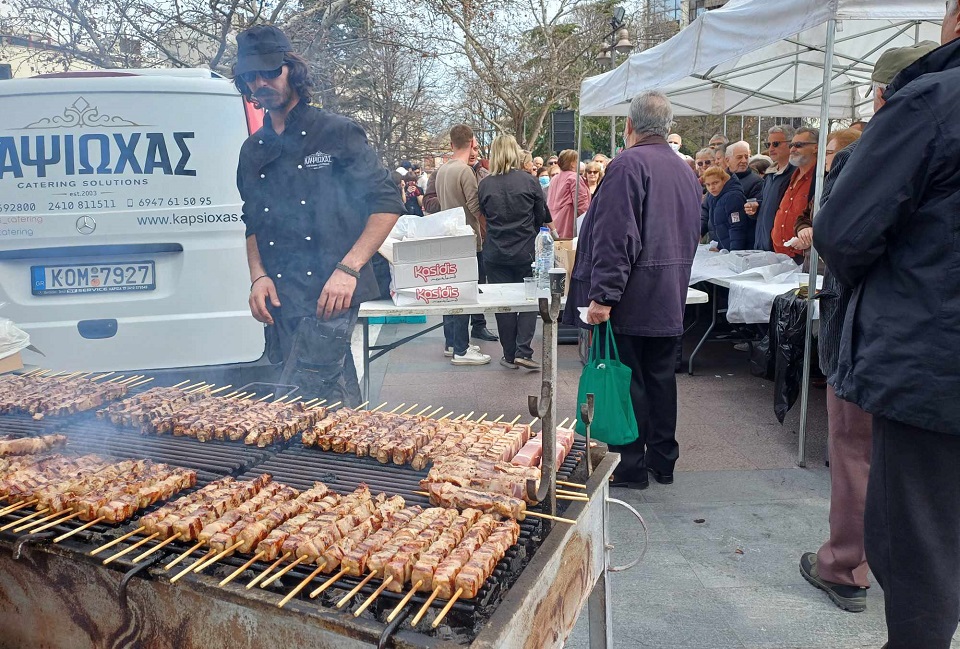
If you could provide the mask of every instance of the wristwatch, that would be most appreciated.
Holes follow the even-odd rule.
[[[341,271],[357,279],[361,278],[360,277],[360,272],[342,263],[336,263],[336,269]]]

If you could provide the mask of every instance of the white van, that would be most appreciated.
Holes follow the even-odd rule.
[[[240,198],[236,186],[237,158],[243,140],[260,124],[259,114],[244,103],[231,81],[198,69],[84,72],[41,78],[0,81],[0,280],[0,312],[30,334],[32,342],[45,356],[27,352],[23,361],[59,370],[125,370],[232,364],[260,359],[264,350],[263,328],[250,314],[247,304],[249,286]]]

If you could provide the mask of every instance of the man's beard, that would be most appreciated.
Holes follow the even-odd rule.
[[[808,156],[800,154],[796,155],[791,155],[789,158],[789,163],[794,166],[799,168],[806,166],[811,162]]]
[[[288,103],[289,95],[281,93],[269,88],[260,88],[253,95],[254,100],[259,106],[268,110],[275,110],[283,107]]]

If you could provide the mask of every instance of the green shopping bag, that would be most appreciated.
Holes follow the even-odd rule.
[[[594,393],[594,417],[591,423],[591,437],[609,444],[624,445],[638,439],[637,424],[630,395],[632,370],[621,363],[609,320],[602,337],[606,343],[601,344],[600,325],[594,327],[589,361],[582,371],[578,390],[576,432],[585,435],[586,428],[580,417],[579,404],[586,403],[586,394]]]

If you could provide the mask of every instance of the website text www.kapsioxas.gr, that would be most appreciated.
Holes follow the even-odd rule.
[[[240,215],[237,213],[205,213],[184,215],[173,214],[169,215],[160,215],[140,216],[136,217],[138,226],[166,226],[170,227],[206,225],[230,223],[235,223],[240,221]]]

